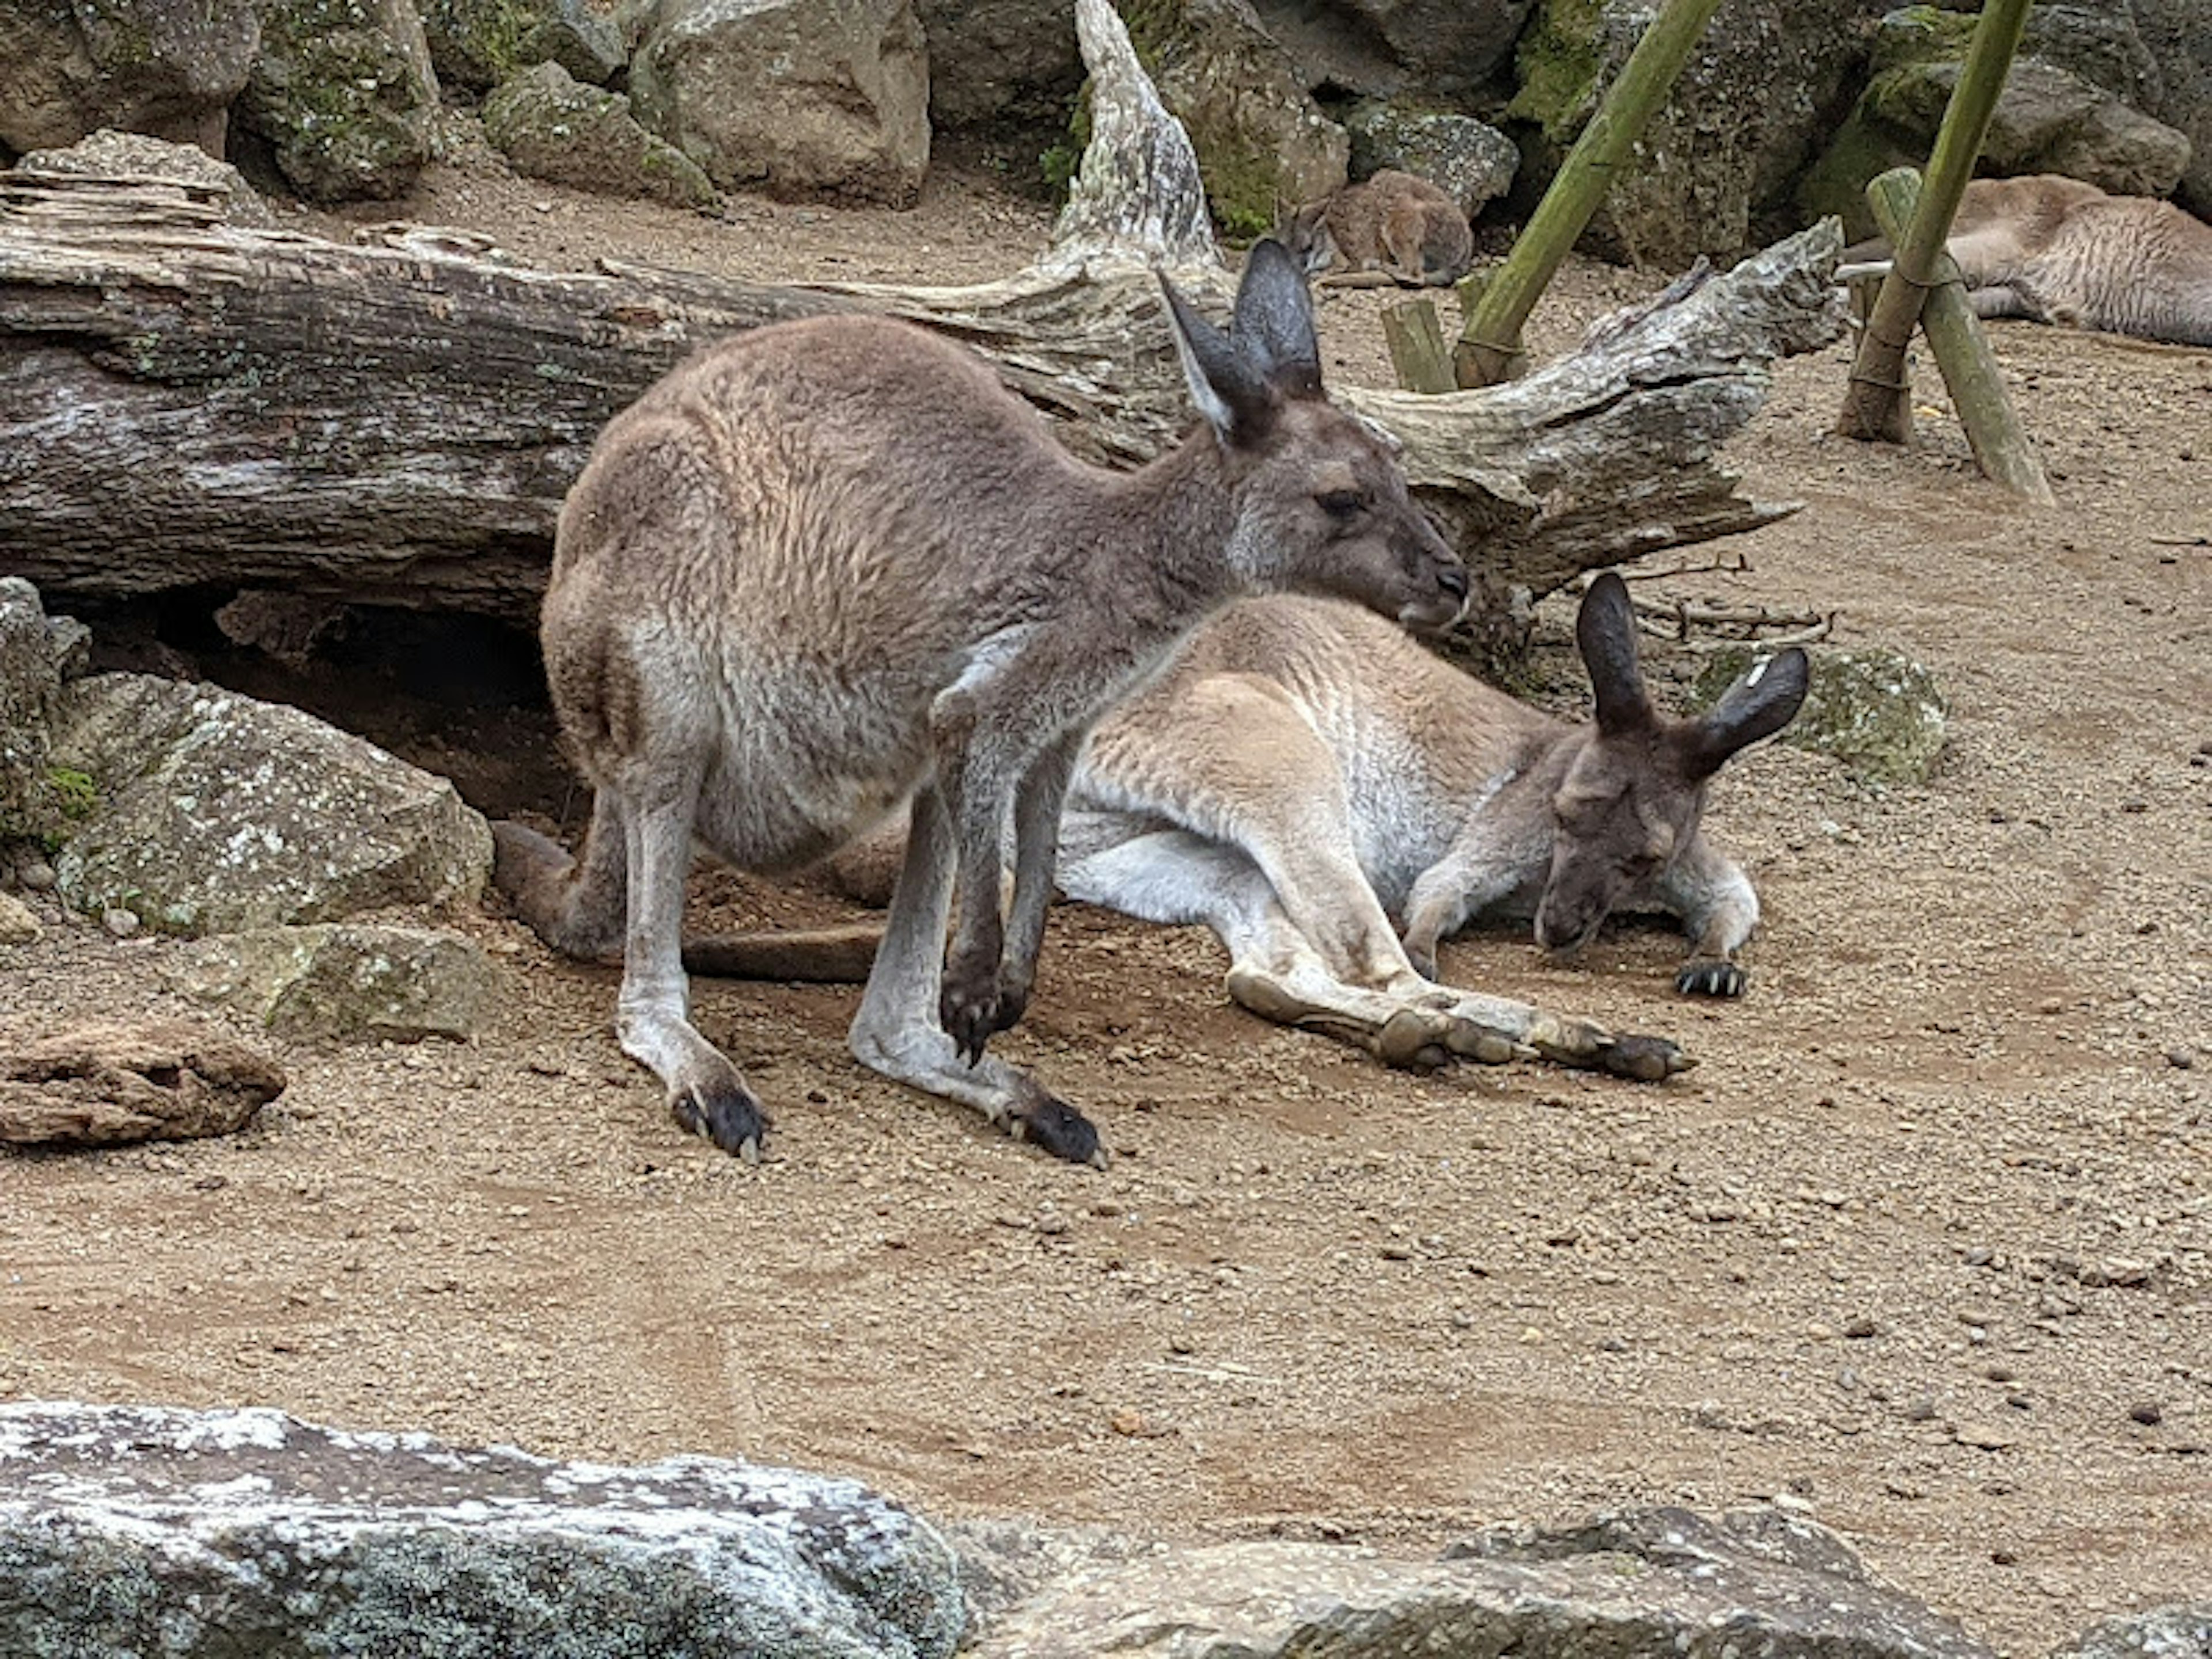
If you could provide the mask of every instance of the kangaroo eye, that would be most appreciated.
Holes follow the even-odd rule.
[[[1355,489],[1340,489],[1324,492],[1316,496],[1316,502],[1333,518],[1348,519],[1363,509],[1367,502],[1363,493]]]

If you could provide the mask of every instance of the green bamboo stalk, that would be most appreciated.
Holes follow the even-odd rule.
[[[2041,505],[2055,500],[2033,441],[2018,418],[1990,347],[1950,257],[1939,247],[1929,274],[1933,286],[1926,291],[1919,322],[1942,374],[1980,469],[1986,476]],[[1880,228],[1895,247],[1905,240],[1923,197],[1917,171],[1905,167],[1884,173],[1868,185],[1865,194]]]
[[[1721,0],[1670,0],[1648,27],[1595,114],[1590,118],[1503,265],[1492,275],[1467,319],[1453,355],[1457,381],[1462,388],[1496,384],[1514,374],[1525,356],[1519,339],[1528,314],[1598,207],[1617,170],[1668,93]]]
[[[1905,371],[1906,350],[1954,217],[1974,167],[2025,26],[2031,0],[1987,0],[1936,141],[1917,210],[1902,240],[1895,241],[1893,264],[1863,336],[1837,428],[1844,436],[1903,443],[1910,440],[1910,404]]]

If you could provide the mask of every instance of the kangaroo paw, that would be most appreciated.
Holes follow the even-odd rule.
[[[1723,998],[1741,997],[1747,982],[1747,973],[1735,963],[1725,958],[1693,957],[1683,963],[1675,978],[1675,988],[1680,994]]]
[[[1644,1035],[1630,1035],[1612,1039],[1601,1046],[1594,1058],[1595,1066],[1612,1074],[1645,1082],[1656,1082],[1692,1067],[1697,1063],[1669,1039]]]
[[[672,1095],[669,1104],[674,1121],[687,1132],[703,1137],[725,1152],[752,1165],[759,1163],[761,1137],[771,1121],[756,1097],[742,1085],[718,1081],[686,1086]]]
[[[1084,1164],[1103,1170],[1109,1167],[1109,1158],[1095,1127],[1080,1112],[1030,1081],[1004,1121],[1010,1133],[1016,1139],[1030,1142],[1053,1155],[1071,1163]]]

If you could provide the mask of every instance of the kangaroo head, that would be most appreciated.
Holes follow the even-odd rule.
[[[1218,444],[1235,517],[1225,554],[1235,575],[1252,592],[1291,590],[1342,595],[1415,628],[1440,628],[1459,615],[1470,589],[1466,568],[1411,497],[1392,443],[1380,432],[1330,403],[1325,393],[1310,296],[1295,259],[1279,243],[1267,239],[1254,246],[1237,294],[1232,328],[1224,335],[1164,282],[1178,349],[1194,400]]]
[[[1534,923],[1538,943],[1548,950],[1571,951],[1588,942],[1614,908],[1662,875],[1698,832],[1708,781],[1732,755],[1786,726],[1802,704],[1810,668],[1803,650],[1792,647],[1748,670],[1703,717],[1674,720],[1653,708],[1640,674],[1632,613],[1626,583],[1610,570],[1594,581],[1577,617],[1577,642],[1595,691],[1596,719],[1577,742],[1553,800],[1553,836],[1551,860]]]

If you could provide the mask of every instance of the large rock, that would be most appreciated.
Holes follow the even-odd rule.
[[[1459,100],[1476,94],[1509,58],[1534,0],[1254,0],[1260,16],[1296,58],[1310,88],[1327,84],[1362,95]]]
[[[2185,135],[2143,112],[2135,100],[2152,100],[2162,82],[2159,66],[2138,34],[2126,9],[2045,4],[2033,9],[1981,150],[1978,169],[1996,176],[2053,172],[2084,179],[2118,195],[2164,195],[2172,190],[2189,161],[2190,145]],[[1890,14],[1881,24],[1866,88],[1821,156],[1801,181],[1797,198],[1807,215],[1841,214],[1853,236],[1871,234],[1875,228],[1862,197],[1866,180],[1893,166],[1924,164],[1961,70],[1978,17],[1917,5]]]
[[[655,200],[678,206],[705,207],[717,199],[714,185],[699,167],[681,151],[645,129],[633,116],[629,98],[580,82],[556,63],[540,63],[502,84],[485,102],[483,116],[487,139],[522,173],[600,193]]]
[[[1451,195],[1472,220],[1489,202],[1510,190],[1520,161],[1518,149],[1502,131],[1471,117],[1369,100],[1353,107],[1345,122],[1351,143],[1351,174],[1361,180],[1382,169],[1396,169],[1426,179]]]
[[[160,931],[190,935],[340,919],[374,908],[471,902],[483,890],[493,851],[488,826],[447,783],[298,711],[205,687],[128,674],[102,674],[70,684],[56,710],[53,761],[88,778],[98,802],[56,859],[60,891],[75,908],[92,912],[126,906]]]
[[[18,577],[0,577],[0,843],[15,840],[52,841],[66,829],[70,818],[89,806],[88,783],[51,762],[52,724],[65,675],[81,669],[84,629],[70,618],[47,618],[37,589]]]
[[[203,191],[222,203],[233,223],[256,228],[273,228],[275,216],[235,167],[213,157],[197,146],[103,128],[70,147],[30,151],[19,159],[17,170],[51,176],[137,177],[173,180]]]
[[[637,118],[684,150],[723,189],[758,187],[782,195],[841,197],[910,207],[918,197],[929,156],[927,59],[922,29],[910,0],[656,0],[646,13],[631,67],[630,94]]]
[[[276,167],[301,196],[320,202],[391,198],[404,192],[432,155],[439,90],[421,20],[411,0],[265,0],[262,15],[263,46],[238,108],[246,125],[268,144]]]
[[[932,1659],[951,1653],[964,1616],[951,1551],[927,1525],[853,1482],[700,1457],[629,1467],[550,1462],[510,1449],[457,1449],[422,1435],[347,1434],[308,1425],[271,1410],[204,1412],[32,1403],[0,1407],[0,1651],[10,1655],[198,1659],[342,1654],[368,1659],[489,1659],[590,1655],[598,1659]]]
[[[1187,128],[1213,214],[1231,236],[1255,236],[1272,229],[1286,210],[1328,196],[1346,182],[1349,137],[1310,97],[1297,66],[1246,0],[1121,0],[1133,44],[1155,84],[1162,102]]]
[[[1904,653],[1884,647],[1822,647],[1812,653],[1810,684],[1800,714],[1782,733],[1781,742],[1838,759],[1856,779],[1878,786],[1923,783],[1930,776],[1944,743],[1947,720],[1945,702],[1929,670]],[[1709,706],[1751,665],[1757,653],[1748,646],[1729,646],[1711,653],[1693,692],[1701,707]]]
[[[483,92],[538,63],[556,62],[579,80],[595,86],[605,84],[627,62],[627,48],[611,8],[598,0],[424,0],[420,15],[435,74],[442,86]]]
[[[1441,1562],[1416,1562],[1362,1548],[1285,1543],[1247,1543],[1135,1554],[1116,1550],[1057,1578],[993,1618],[972,1653],[979,1659],[1291,1659],[1292,1655],[1403,1659],[1425,1655],[1522,1655],[1548,1659],[1641,1659],[1649,1655],[1759,1655],[1760,1659],[1991,1659],[1988,1650],[1909,1598],[1871,1582],[1846,1545],[1815,1524],[1765,1511],[1712,1522],[1685,1511],[1661,1509],[1603,1519],[1570,1532],[1492,1534]],[[970,1583],[1018,1581],[1029,1566],[987,1561]]]
[[[2172,1605],[2104,1620],[2050,1655],[2050,1659],[2203,1659],[2212,1655],[2212,1601],[2187,1605]]]
[[[328,924],[254,930],[205,940],[168,969],[173,981],[188,995],[240,1008],[279,1036],[314,1040],[416,1042],[429,1037],[464,1040],[474,1033],[497,993],[497,973],[481,948],[462,935],[443,930],[359,924]]]
[[[2131,0],[2131,11],[2148,54],[2157,67],[2157,86],[2138,100],[2138,107],[2184,134],[2191,143],[2191,159],[2175,190],[2175,198],[2200,217],[2212,221],[2212,9],[2201,0]]]
[[[1789,198],[1796,173],[1831,134],[1856,87],[1875,27],[1889,0],[1734,0],[1717,15],[1591,223],[1590,240],[1599,249],[1663,270],[1680,270],[1700,254],[1727,259],[1801,222]],[[1519,88],[1507,112],[1507,130],[1521,143],[1524,162],[1521,185],[1530,201],[1552,176],[1655,15],[1647,0],[1542,0],[1516,52]]]
[[[0,1143],[52,1147],[111,1146],[153,1139],[191,1139],[232,1133],[250,1124],[260,1108],[288,1086],[284,1072],[274,1060],[236,1042],[176,1022],[85,1024],[27,1040],[0,1042]],[[0,1543],[0,1633],[4,1633],[8,1592],[4,1541]]]
[[[102,127],[116,127],[199,145],[216,157],[223,155],[226,110],[245,83],[261,38],[255,0],[0,0],[0,150],[66,147]]]
[[[1043,130],[1062,124],[1084,75],[1071,6],[1066,0],[918,0],[917,8],[928,42],[930,118],[938,131],[1004,125]]]

